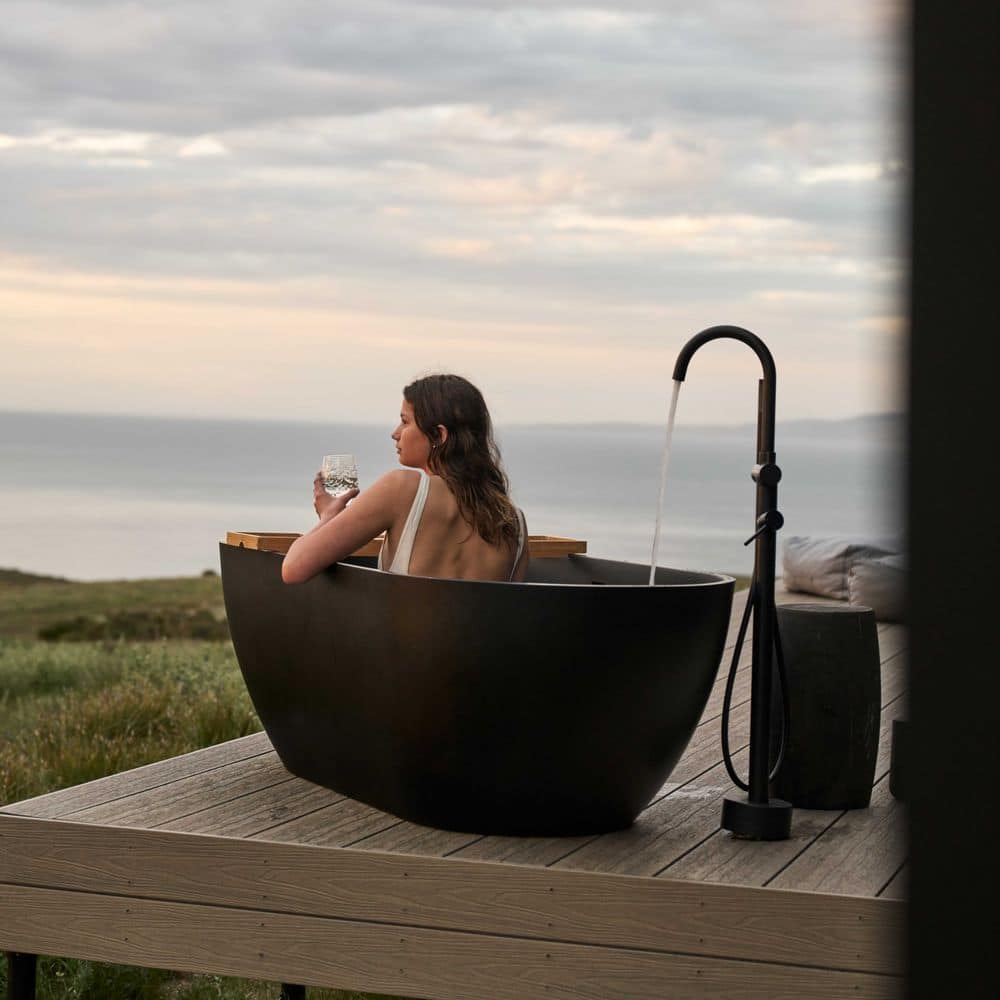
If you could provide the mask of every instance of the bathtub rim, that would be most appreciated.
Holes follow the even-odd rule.
[[[371,558],[346,556],[321,570],[315,576],[328,573],[337,566],[393,577],[427,581],[437,581],[444,584],[475,584],[487,586],[561,588],[591,588],[596,586],[614,590],[663,590],[667,589],[713,587],[737,582],[734,575],[710,571],[658,565],[656,570],[703,578],[650,584],[646,583],[601,583],[530,581],[502,581],[428,576],[417,574],[397,574],[358,562],[350,561],[354,558]],[[571,553],[561,556],[547,557],[533,562],[550,561],[554,562],[566,560],[572,563],[584,560],[612,563],[648,572],[649,565],[625,560],[616,560],[587,553]],[[242,545],[234,545],[221,541],[220,549],[241,549],[283,559],[284,555],[280,552],[248,549]],[[314,577],[308,581],[284,586],[306,586]]]

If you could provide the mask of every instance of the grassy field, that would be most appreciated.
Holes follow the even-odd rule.
[[[78,583],[0,569],[0,803],[15,801],[255,732],[261,728],[245,688],[228,638],[190,638],[194,626],[227,637],[219,576],[91,583]],[[198,976],[45,957],[39,963],[39,1000],[270,1000],[279,996],[279,985],[212,976]],[[375,1000],[371,995],[310,988],[309,1000]],[[6,962],[0,962],[0,995],[6,995]]]

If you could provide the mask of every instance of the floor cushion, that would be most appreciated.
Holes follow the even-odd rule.
[[[866,541],[844,537],[789,536],[785,540],[783,551],[782,582],[785,589],[846,601],[849,597],[848,576],[852,565],[859,560],[870,560],[898,554],[899,550],[891,547],[894,543],[889,540],[876,540]]]
[[[850,604],[871,607],[877,620],[891,622],[900,622],[904,620],[906,585],[906,570],[905,557],[899,554],[875,558],[864,558],[853,561],[848,573],[848,599]]]

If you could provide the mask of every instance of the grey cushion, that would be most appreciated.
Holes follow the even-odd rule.
[[[807,593],[840,600],[848,600],[848,574],[855,561],[898,554],[898,550],[888,547],[894,544],[888,540],[869,541],[840,537],[789,536],[785,541],[783,552],[783,584],[787,590]]]
[[[873,559],[858,559],[852,564],[848,574],[848,598],[850,604],[870,607],[875,613],[876,620],[898,622],[904,621],[904,612],[906,589],[906,565],[904,555],[892,555]]]

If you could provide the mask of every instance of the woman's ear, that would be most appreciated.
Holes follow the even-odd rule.
[[[436,442],[438,446],[444,445],[448,437],[448,429],[443,424],[439,424],[435,427],[438,433],[438,441]]]

